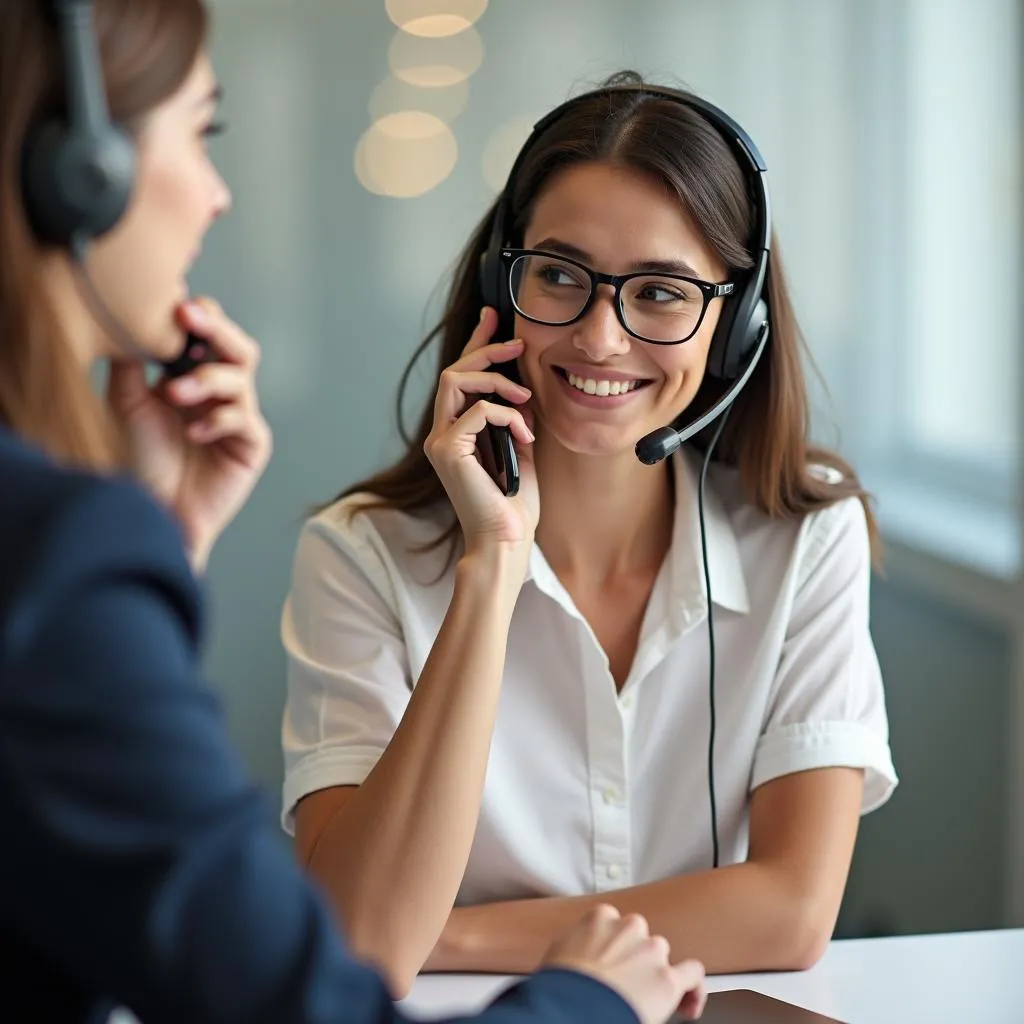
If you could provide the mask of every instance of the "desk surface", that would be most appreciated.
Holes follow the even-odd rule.
[[[853,1024],[1020,1024],[1024,1021],[1024,929],[833,942],[820,962],[808,972],[719,976],[708,979],[710,991],[747,987]],[[477,1011],[512,980],[502,976],[426,975],[418,978],[411,994],[402,1004],[411,1015],[423,1018]]]

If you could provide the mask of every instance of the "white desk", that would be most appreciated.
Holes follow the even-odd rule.
[[[750,988],[853,1024],[1024,1024],[1024,929],[1012,930],[833,942],[821,961],[810,972],[720,976],[709,978],[709,990]],[[508,977],[459,975],[421,975],[403,1006],[412,1015],[423,1018],[477,1011],[512,980]]]

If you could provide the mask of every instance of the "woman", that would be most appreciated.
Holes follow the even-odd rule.
[[[282,628],[289,659],[284,817],[302,859],[326,886],[355,946],[409,978],[420,968],[513,972],[531,969],[552,934],[602,900],[648,917],[679,954],[696,955],[715,972],[806,968],[822,955],[838,914],[860,815],[884,803],[894,786],[881,681],[868,629],[868,585],[874,525],[865,492],[843,461],[809,446],[799,335],[769,218],[759,156],[737,126],[696,98],[666,94],[625,76],[567,104],[540,124],[461,257],[441,324],[424,344],[441,339],[435,397],[399,463],[351,489],[306,525]],[[707,435],[652,470],[636,455],[726,400],[739,387],[703,488]],[[477,437],[496,427],[511,430],[519,462],[519,493],[507,497],[484,468],[492,448]],[[494,303],[513,307],[514,321],[498,330]],[[722,358],[732,341],[738,323],[742,359]],[[376,912],[386,894],[396,895],[390,916]],[[718,686],[708,694],[712,655]]]
[[[229,206],[229,194],[206,153],[206,138],[216,130],[217,87],[205,47],[206,19],[201,0],[96,0],[102,81],[92,81],[96,47],[87,0],[6,0],[0,7],[0,578],[0,877],[0,1019],[37,1022],[104,1021],[111,1004],[126,1005],[147,1022],[379,1022],[404,1020],[382,979],[344,954],[317,899],[264,821],[264,808],[230,749],[216,703],[198,680],[199,597],[192,570],[201,571],[216,537],[243,503],[268,459],[271,440],[254,392],[257,347],[212,301],[187,301],[184,278],[209,226]],[[549,953],[546,972],[512,991],[478,1019],[504,1022],[663,1021],[683,996],[687,1013],[701,1012],[701,965],[669,965],[664,941],[606,906]],[[218,358],[149,388],[144,361],[177,362],[187,331]],[[90,367],[109,362],[111,393],[104,403],[90,389]],[[97,104],[105,87],[121,136]]]

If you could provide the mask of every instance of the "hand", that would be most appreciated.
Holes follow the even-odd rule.
[[[108,392],[109,405],[126,430],[137,476],[164,505],[174,512],[182,525],[194,570],[201,573],[216,539],[240,509],[266,466],[271,450],[271,432],[259,409],[254,379],[259,357],[259,347],[210,300],[193,300],[181,308],[183,327],[208,341],[220,362],[203,364],[181,378],[148,386],[142,363],[115,360],[111,365]]]
[[[467,549],[494,541],[529,547],[539,518],[539,498],[531,448],[534,438],[527,421],[529,411],[497,404],[477,396],[496,394],[520,407],[529,400],[532,392],[489,368],[495,364],[511,362],[523,352],[523,343],[517,340],[503,344],[489,344],[499,320],[494,310],[485,306],[478,325],[458,361],[443,371],[435,402],[433,427],[423,448],[447,492],[462,527]],[[517,445],[521,482],[518,496],[506,498],[481,464],[478,454],[478,437],[489,424],[509,427]]]
[[[543,965],[575,970],[588,975],[616,990],[633,1008],[643,1024],[663,1024],[677,1011],[685,1020],[697,1020],[703,1011],[706,1000],[703,965],[693,959],[672,965],[669,961],[669,945],[662,936],[651,936],[645,919],[637,914],[622,918],[615,907],[602,905],[589,913],[569,936],[555,943],[546,955]]]

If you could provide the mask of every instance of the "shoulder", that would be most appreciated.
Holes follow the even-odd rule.
[[[804,581],[829,554],[866,569],[870,566],[871,546],[866,510],[860,497],[839,493],[834,502],[800,516],[782,517],[769,516],[750,501],[734,468],[717,466],[709,474],[709,481],[748,561],[760,562],[761,553],[769,549],[787,553],[790,566],[795,569],[797,582]],[[835,467],[815,463],[808,466],[808,474],[825,483],[838,486],[845,478]]]
[[[173,521],[135,483],[119,478],[107,478],[59,467],[25,444],[7,435],[0,437],[0,474],[5,482],[0,502],[0,620],[11,641],[14,626],[43,618],[48,607],[83,588],[116,580],[136,580],[159,585],[178,600],[191,619],[195,619],[196,585],[184,553],[181,536]]]
[[[337,501],[323,509],[307,521],[302,530],[300,553],[304,546],[322,551],[326,548],[366,569],[377,569],[401,576],[443,575],[448,553],[447,543],[437,544],[455,521],[449,508],[439,507],[411,512],[396,509],[372,507],[373,495],[355,494]]]

